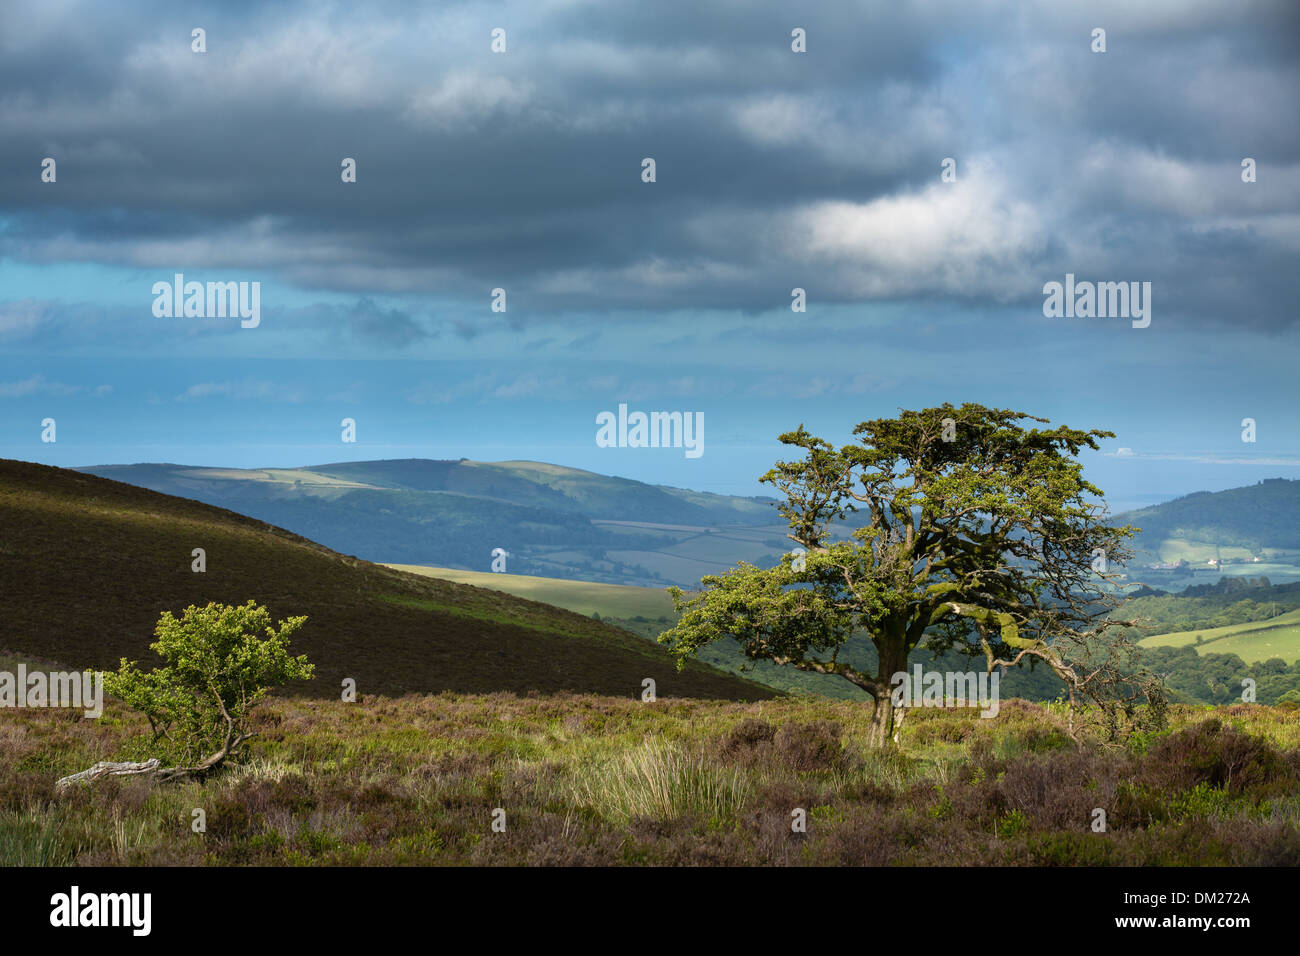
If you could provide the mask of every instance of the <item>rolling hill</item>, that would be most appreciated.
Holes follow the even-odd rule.
[[[1197,492],[1164,503],[1116,515],[1115,523],[1132,525],[1143,529],[1131,542],[1138,556],[1131,577],[1140,578],[1165,589],[1179,588],[1221,575],[1266,575],[1273,583],[1300,580],[1300,480],[1273,478],[1253,485],[1216,492]],[[1145,565],[1181,562],[1188,562],[1186,567],[1152,570]]]
[[[575,690],[639,698],[642,678],[653,677],[662,696],[756,699],[774,696],[770,690],[699,664],[679,673],[665,652],[632,634],[581,615],[496,592],[405,573],[340,554],[303,537],[231,511],[75,471],[0,459],[0,583],[4,612],[0,619],[0,649],[79,667],[111,670],[122,656],[155,662],[148,648],[159,613],[214,601],[239,604],[251,598],[267,606],[276,619],[303,613],[309,618],[294,645],[317,665],[317,679],[295,690],[323,697],[337,697],[343,678],[355,678],[360,694],[451,691],[471,693]],[[206,550],[206,573],[191,571],[193,549]]]
[[[775,562],[790,546],[771,498],[726,496],[660,486],[540,462],[404,459],[333,463],[286,469],[233,469],[162,464],[102,465],[77,470],[237,511],[370,561],[489,572],[494,548],[506,550],[511,574],[658,588],[671,584],[692,588],[704,574],[717,574],[741,560],[762,566]],[[1130,579],[1171,592],[1229,575],[1267,576],[1274,583],[1300,580],[1300,481],[1269,479],[1255,485],[1218,492],[1200,492],[1114,517],[1143,529],[1133,542],[1137,557],[1130,567]],[[1154,568],[1182,561],[1179,567]]]
[[[455,569],[409,565],[390,565],[396,569],[412,573],[504,592],[548,604],[588,616],[598,614],[603,618],[643,618],[650,621],[675,618],[674,602],[666,590],[501,573],[466,571]]]
[[[789,545],[770,499],[732,497],[659,486],[536,462],[484,462],[408,459],[326,464],[294,469],[228,469],[159,464],[93,466],[79,471],[234,510],[287,529],[332,548],[378,562],[490,571],[493,548],[506,550],[511,573],[648,586],[693,585],[703,574],[718,573],[738,560],[775,561]]]

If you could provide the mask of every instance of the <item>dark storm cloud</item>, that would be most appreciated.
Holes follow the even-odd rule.
[[[11,174],[0,179],[0,255],[28,261],[86,261],[138,267],[260,269],[308,289],[347,292],[362,299],[348,321],[364,339],[401,348],[434,333],[415,315],[376,307],[370,297],[403,293],[484,301],[493,286],[509,289],[512,322],[565,309],[780,309],[797,284],[815,301],[944,300],[1040,309],[1042,284],[1074,271],[1082,277],[1153,281],[1157,307],[1232,325],[1288,327],[1300,296],[1300,152],[1295,8],[1279,3],[1110,3],[1074,9],[1055,4],[815,4],[795,11],[728,2],[643,4],[462,4],[432,12],[418,4],[369,4],[349,12],[311,4],[253,5],[5,5],[0,20],[0,162]],[[39,183],[39,159],[59,159],[57,185]],[[939,183],[939,160],[958,158],[959,183]],[[1108,53],[1088,51],[1092,26],[1108,29]],[[190,53],[190,27],[207,29],[208,54]],[[1241,157],[1259,160],[1259,183],[1240,182]],[[507,29],[509,53],[489,52],[489,30]],[[808,54],[790,52],[790,29],[808,29]],[[358,183],[339,182],[341,158],[357,158]],[[655,157],[659,182],[640,182],[641,157]]]

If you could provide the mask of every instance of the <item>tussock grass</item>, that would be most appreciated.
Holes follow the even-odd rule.
[[[738,770],[718,767],[706,762],[702,749],[647,738],[640,747],[624,752],[613,759],[579,770],[572,780],[572,794],[576,805],[589,808],[611,822],[624,823],[640,818],[664,821],[697,818],[718,825],[732,822],[745,805],[751,789],[749,780]]]
[[[60,814],[54,813],[47,817],[35,811],[21,812],[0,812],[0,862],[7,866],[67,866],[73,863],[73,855],[63,838],[60,825]]]

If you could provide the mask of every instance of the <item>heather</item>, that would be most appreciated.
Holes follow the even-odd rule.
[[[1122,746],[1070,741],[1057,706],[1004,700],[997,718],[980,719],[974,710],[909,710],[896,748],[869,749],[870,706],[806,697],[748,703],[662,698],[656,701],[585,694],[444,694],[393,698],[366,696],[354,703],[292,698],[267,699],[248,719],[255,736],[242,756],[205,781],[163,785],[108,778],[55,799],[54,781],[101,760],[145,755],[148,739],[146,719],[111,698],[100,721],[63,710],[7,710],[0,714],[0,862],[10,865],[1273,865],[1300,866],[1300,711],[1283,706],[1171,707],[1167,731],[1135,737]],[[806,814],[806,832],[791,829],[796,808]],[[496,809],[504,810],[504,833],[492,829]],[[1105,812],[1105,832],[1093,832],[1098,809]],[[206,832],[194,832],[195,810],[201,810]]]

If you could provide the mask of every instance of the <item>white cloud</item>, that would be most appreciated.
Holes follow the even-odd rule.
[[[114,391],[111,385],[88,386],[68,384],[46,380],[43,375],[37,374],[23,380],[14,382],[0,383],[0,398],[20,398],[38,395],[49,395],[59,397],[75,395],[89,395],[93,397],[103,397]]]
[[[12,336],[17,337],[32,331],[47,321],[51,310],[51,304],[33,299],[0,302],[0,336]]]
[[[1018,197],[992,168],[975,162],[953,183],[936,182],[920,191],[884,197],[862,203],[832,199],[803,207],[792,215],[785,243],[788,256],[807,262],[842,266],[839,274],[849,293],[871,298],[937,292],[960,296],[985,295],[1004,302],[1021,298],[1036,276],[1030,267],[1046,250],[1052,231],[1034,205]]]
[[[288,386],[265,380],[247,380],[235,381],[200,383],[189,386],[185,391],[176,397],[176,401],[193,401],[216,397],[222,397],[240,400],[259,400],[292,403],[301,403],[308,398],[303,388]]]

